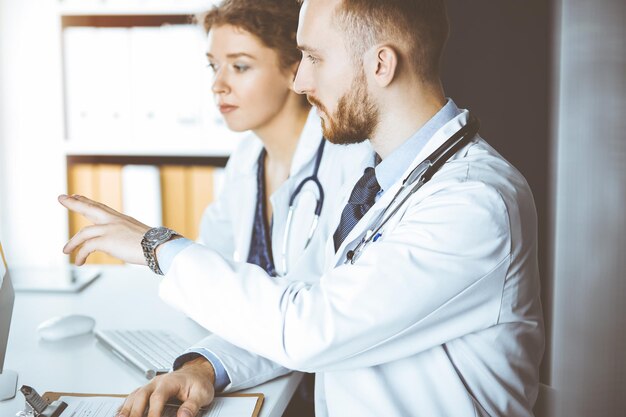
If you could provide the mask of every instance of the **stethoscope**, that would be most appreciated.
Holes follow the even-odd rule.
[[[319,181],[318,174],[326,140],[322,138],[317,151],[313,174],[303,179],[298,185],[292,194],[289,201],[289,209],[285,227],[285,231],[283,239],[282,252],[282,270],[284,275],[288,272],[287,255],[287,251],[289,244],[294,214],[297,206],[296,201],[302,190],[305,185],[310,182],[314,184],[318,191],[318,196],[316,199],[316,205],[314,215],[305,245],[303,250],[307,248],[318,226],[319,219],[324,201],[324,191],[321,182]]]
[[[379,217],[377,223],[365,233],[365,235],[357,246],[353,249],[347,252],[344,264],[348,263],[353,264],[360,256],[369,243],[376,241],[381,236],[380,232],[385,225],[407,201],[410,197],[432,178],[432,177],[443,165],[449,159],[472,139],[476,136],[480,127],[480,121],[476,118],[470,115],[468,123],[459,130],[411,171],[408,176],[404,179],[400,188],[391,201]],[[402,194],[402,199],[398,200]]]

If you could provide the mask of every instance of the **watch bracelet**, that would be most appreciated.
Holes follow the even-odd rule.
[[[156,249],[158,245],[153,248],[147,247],[147,241],[145,235],[141,242],[142,250],[143,250],[144,258],[146,259],[147,265],[154,273],[160,275],[164,275],[159,266],[158,261],[156,255]]]

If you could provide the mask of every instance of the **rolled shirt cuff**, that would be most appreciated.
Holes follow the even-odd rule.
[[[167,274],[171,266],[176,255],[186,248],[195,242],[191,240],[186,238],[180,238],[178,239],[174,239],[164,243],[160,246],[157,259],[160,268],[163,274]]]
[[[223,364],[215,354],[207,349],[203,348],[191,348],[175,360],[173,366],[173,371],[178,369],[187,362],[200,356],[201,356],[208,360],[214,368],[215,376],[215,382],[214,387],[217,393],[223,391],[231,382],[227,372]]]

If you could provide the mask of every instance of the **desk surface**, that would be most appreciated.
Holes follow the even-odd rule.
[[[41,393],[48,391],[123,394],[128,393],[147,382],[141,372],[123,362],[97,342],[93,335],[85,335],[57,342],[40,341],[35,330],[41,322],[52,317],[69,314],[86,314],[96,319],[96,328],[139,329],[159,329],[171,331],[192,343],[201,339],[209,333],[183,314],[163,303],[158,296],[159,279],[145,268],[129,266],[105,266],[101,277],[79,294],[27,293],[17,293],[15,303],[5,364],[5,368],[19,372],[18,387],[24,384],[32,386]],[[277,417],[281,415],[301,378],[301,374],[294,373],[242,392],[261,392],[266,396],[261,412],[261,417]],[[23,396],[19,392],[14,399],[0,402],[0,416],[12,416],[24,406]]]

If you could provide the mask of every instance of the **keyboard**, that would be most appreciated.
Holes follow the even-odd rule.
[[[152,379],[158,374],[168,372],[176,358],[182,354],[190,345],[184,340],[169,332],[157,330],[96,330],[95,335],[98,341],[123,360],[141,370],[145,375],[147,379]]]

